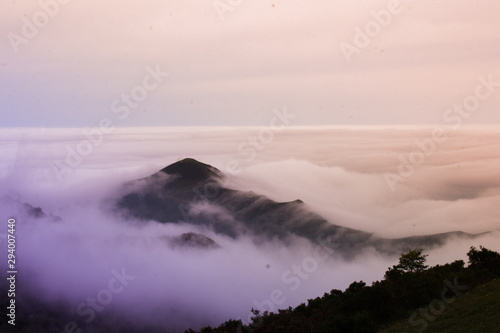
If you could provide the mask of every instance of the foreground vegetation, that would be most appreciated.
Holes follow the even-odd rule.
[[[376,332],[500,332],[499,315],[500,280],[496,280],[500,275],[500,254],[482,247],[478,249],[472,247],[468,253],[469,262],[467,268],[464,261],[460,260],[444,265],[438,265],[430,268],[425,265],[426,257],[422,249],[415,249],[401,255],[399,263],[388,269],[383,279],[368,286],[362,281],[354,282],[344,291],[334,290],[297,307],[280,310],[276,313],[260,312],[252,308],[253,316],[251,325],[245,326],[238,320],[229,320],[216,328],[204,327],[199,333],[232,333],[238,332],[267,333],[277,332],[282,333],[306,333],[357,332],[361,333]],[[185,333],[198,333],[190,329]]]
[[[451,304],[433,321],[429,321],[425,333],[454,333],[458,332],[465,333],[490,332],[500,332],[500,279],[496,279],[488,283],[478,286],[468,293],[462,296],[455,302]],[[395,324],[380,333],[418,332],[406,320]]]
[[[469,261],[467,267],[464,261],[460,260],[444,265],[426,267],[426,256],[420,248],[401,255],[398,264],[388,268],[383,279],[368,286],[362,281],[353,282],[345,291],[333,290],[296,307],[280,310],[276,313],[254,311],[251,325],[245,326],[238,320],[229,320],[216,328],[204,327],[199,333],[281,333],[382,332],[386,333],[421,332],[500,332],[500,254],[481,247],[480,249],[471,248],[468,254]],[[6,320],[0,321],[0,332],[32,333],[37,332],[82,332],[133,333],[138,332],[163,333],[167,330],[154,324],[146,328],[144,323],[136,323],[119,312],[103,311],[90,323],[79,321],[72,308],[65,302],[53,301],[48,303],[38,299],[36,290],[19,277],[19,296],[16,290],[16,327],[9,325]],[[0,302],[5,309],[8,304],[7,293],[1,293]],[[67,324],[75,320],[78,326],[68,327]],[[7,285],[3,281],[1,290],[8,290]],[[187,333],[197,333],[191,329]]]

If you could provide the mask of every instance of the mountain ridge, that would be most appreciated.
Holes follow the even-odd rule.
[[[352,257],[366,249],[373,248],[380,252],[388,254],[398,254],[409,248],[442,246],[450,237],[473,238],[477,236],[458,231],[422,236],[414,236],[392,239],[382,238],[371,233],[337,225],[308,209],[301,199],[287,202],[276,202],[264,196],[248,191],[230,189],[223,186],[224,174],[214,167],[191,158],[186,158],[170,165],[143,179],[145,181],[139,191],[132,191],[117,199],[115,205],[125,216],[142,220],[154,220],[161,223],[185,223],[209,227],[216,233],[235,239],[245,235],[253,237],[255,241],[270,240],[278,240],[287,245],[294,237],[304,238],[315,244],[321,244],[334,249],[343,256]],[[160,177],[161,172],[174,177],[166,180]]]

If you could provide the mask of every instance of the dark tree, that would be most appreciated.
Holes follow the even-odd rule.
[[[396,267],[401,270],[405,272],[419,272],[424,270],[428,267],[425,263],[428,256],[427,254],[423,254],[423,249],[413,249],[406,253],[402,254],[399,259],[399,263]]]
[[[474,247],[471,247],[470,251],[467,253],[469,260],[470,268],[476,270],[485,270],[491,273],[496,274],[500,274],[500,255],[498,252],[492,251],[480,245],[480,250],[478,250]]]

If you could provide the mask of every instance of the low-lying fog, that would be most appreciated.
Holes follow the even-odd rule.
[[[108,201],[124,182],[147,176],[185,157],[191,157],[215,167],[227,175],[226,187],[263,194],[276,201],[302,200],[313,211],[335,224],[374,233],[391,238],[455,231],[478,233],[500,229],[500,128],[488,127],[452,128],[402,128],[294,128],[278,131],[256,128],[140,128],[116,130],[110,134],[87,136],[79,129],[4,129],[0,135],[0,196],[6,195],[21,203],[28,203],[62,219],[59,223],[49,218],[36,219],[9,201],[0,201],[2,215],[5,225],[1,244],[6,249],[7,218],[16,217],[18,271],[33,290],[39,290],[43,300],[66,300],[75,308],[107,287],[116,272],[125,272],[131,279],[106,307],[118,310],[132,320],[160,324],[174,331],[218,324],[226,320],[240,318],[247,322],[252,307],[267,310],[294,306],[335,289],[344,289],[355,280],[369,282],[382,279],[387,267],[397,264],[397,257],[390,258],[366,250],[350,262],[345,262],[304,240],[297,239],[288,247],[272,242],[255,244],[251,239],[242,238],[234,240],[192,225],[121,220],[111,212]],[[428,264],[441,264],[465,257],[469,247],[482,245],[500,251],[499,231],[476,240],[453,240],[443,247],[429,251]],[[162,236],[176,236],[188,232],[203,233],[221,246],[215,249],[171,248]],[[75,319],[85,323],[86,317],[75,314]]]

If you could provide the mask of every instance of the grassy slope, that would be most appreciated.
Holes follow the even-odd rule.
[[[496,279],[486,284],[478,286],[468,293],[459,297],[456,301],[448,305],[443,312],[438,316],[434,322],[429,322],[427,328],[421,332],[430,333],[436,332],[443,333],[451,332],[472,333],[488,332],[486,333],[500,332],[500,279]],[[381,332],[386,333],[418,332],[417,329],[421,329],[423,326],[411,326],[407,319]]]

